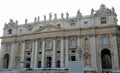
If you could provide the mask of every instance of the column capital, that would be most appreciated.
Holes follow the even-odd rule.
[[[65,36],[66,39],[70,38],[68,37],[70,36]]]
[[[77,35],[78,38],[81,38],[81,35]]]
[[[80,38],[82,38],[86,35],[79,35]]]
[[[93,37],[97,37],[99,35],[95,34],[91,34],[88,36]]]
[[[113,36],[117,36],[117,33],[114,32],[110,34]]]

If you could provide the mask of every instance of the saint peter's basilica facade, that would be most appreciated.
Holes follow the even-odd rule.
[[[120,27],[117,23],[117,15],[114,8],[109,9],[104,5],[102,4],[98,10],[91,9],[91,11],[90,15],[87,15],[83,16],[79,9],[75,17],[69,17],[69,13],[63,14],[62,12],[61,17],[62,18],[57,18],[56,14],[52,15],[50,12],[48,19],[47,19],[45,14],[44,16],[44,20],[40,20],[40,17],[35,17],[34,22],[30,23],[29,24],[27,19],[26,19],[24,24],[22,24],[18,25],[18,21],[14,21],[10,19],[9,23],[5,23],[3,31],[3,36],[0,38],[2,39],[1,44],[1,55],[0,68],[4,69],[8,69],[29,68],[40,68],[42,69],[47,68],[68,69],[68,61],[76,61],[76,51],[80,51],[79,54],[80,60],[84,62],[84,65],[85,71],[93,71],[98,72],[106,70],[110,70],[109,71],[120,68]]]

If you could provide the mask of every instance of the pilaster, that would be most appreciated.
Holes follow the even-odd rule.
[[[60,52],[61,50],[60,57],[60,68],[63,68],[64,66],[64,40],[62,36],[61,38],[61,48]]]
[[[65,40],[66,50],[65,49],[66,54],[65,52],[66,57],[65,60],[66,58],[65,65],[66,63],[66,68],[68,68],[68,60],[69,62],[68,57],[68,50],[69,52],[68,47],[68,38],[67,36]]]
[[[37,68],[38,64],[37,66],[38,62],[38,39],[36,39],[35,42],[35,51],[34,56],[35,54],[34,61],[34,68]]]
[[[32,43],[32,49],[31,62],[31,68],[35,67],[34,66],[34,56],[35,44],[35,40],[33,40]]]
[[[111,33],[112,37],[111,35],[112,38],[111,39],[112,49],[113,53],[112,62],[113,62],[112,66],[115,70],[115,68],[119,68],[119,65],[118,54],[117,41],[117,34],[115,33]]]
[[[94,71],[95,69],[96,71],[97,65],[96,60],[97,62],[96,57],[96,35],[94,34],[93,33],[90,37],[90,43],[89,41],[90,45],[90,47],[91,51],[90,49],[91,55],[91,65]]]
[[[56,59],[55,61],[56,57],[56,45],[55,38],[53,38],[53,45],[52,58],[52,68],[55,68],[56,64]]]
[[[23,68],[24,68],[24,64],[25,52],[25,41],[22,42],[21,55],[21,60],[20,67]]]
[[[16,43],[15,45],[16,42],[12,42],[11,45],[11,50],[10,61],[9,68],[12,69],[14,68],[14,64],[15,56],[14,54],[15,48]]]

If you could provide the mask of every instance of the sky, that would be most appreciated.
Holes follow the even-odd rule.
[[[117,15],[118,20],[118,24],[120,24],[120,0],[0,0],[0,36],[4,35],[3,34],[3,29],[5,21],[7,24],[9,21],[9,19],[18,20],[18,24],[22,24],[24,23],[26,18],[28,19],[28,23],[31,22],[33,22],[35,17],[36,17],[40,16],[40,20],[43,20],[43,15],[46,15],[48,19],[49,15],[49,13],[53,13],[52,14],[56,13],[59,18],[60,16],[60,14],[63,13],[64,13],[64,14],[68,12],[70,17],[76,16],[77,11],[79,8],[83,16],[84,15],[90,15],[91,8],[95,9],[93,10],[98,10],[101,4],[105,4],[106,6],[107,7],[111,9],[113,7],[115,8],[115,12],[116,12],[118,16]]]

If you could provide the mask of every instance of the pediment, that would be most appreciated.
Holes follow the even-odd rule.
[[[48,24],[44,26],[43,27],[38,29],[39,30],[34,31],[37,33],[42,32],[47,32],[54,31],[58,31],[62,30],[62,28],[54,25],[50,25]]]
[[[100,9],[102,10],[98,10],[96,13],[96,15],[100,16],[104,16],[112,14],[110,13],[112,12],[108,9]]]
[[[111,14],[112,12],[112,10],[108,8],[104,7],[106,6],[102,4],[100,7],[100,9],[96,11],[95,15],[100,16],[106,16]]]

